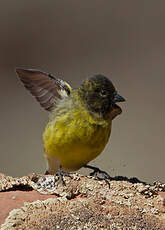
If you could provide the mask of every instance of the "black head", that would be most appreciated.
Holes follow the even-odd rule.
[[[125,101],[125,99],[118,94],[114,86],[110,80],[106,77],[103,75],[99,74],[92,77],[83,82],[83,83],[80,88],[81,94],[84,100],[90,111],[101,114],[104,118],[106,118],[111,117],[112,119],[116,116],[122,112],[121,108],[117,105],[114,103]]]

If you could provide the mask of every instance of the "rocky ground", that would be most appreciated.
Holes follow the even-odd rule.
[[[49,175],[46,176],[34,174],[18,178],[14,178],[0,174],[0,222],[2,230],[11,229],[48,229],[115,229],[113,230],[122,229],[165,230],[165,184],[158,182],[151,185],[141,182],[134,178],[130,179],[123,177],[114,177],[110,182],[110,187],[103,181],[98,181],[91,177],[87,177],[77,174],[71,174],[72,178],[64,177],[66,185],[64,187],[60,182],[56,182],[54,177]]]

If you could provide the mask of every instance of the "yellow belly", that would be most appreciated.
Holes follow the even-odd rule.
[[[103,150],[109,138],[111,130],[111,121],[104,121],[106,120],[98,121],[94,120],[88,113],[86,110],[82,111],[78,111],[74,110],[76,111],[71,111],[64,115],[56,118],[52,121],[50,121],[46,127],[43,137],[45,152],[46,157],[50,159],[56,157],[59,161],[62,167],[69,170],[77,170],[98,156]]]

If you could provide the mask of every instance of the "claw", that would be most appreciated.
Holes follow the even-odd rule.
[[[55,175],[56,176],[57,174],[58,178],[56,181],[60,181],[62,184],[63,185],[65,186],[66,185],[63,177],[66,176],[71,178],[70,174],[67,172],[65,172],[63,171],[61,165],[60,167]]]
[[[99,168],[88,165],[83,166],[86,168],[92,169],[94,171],[90,173],[90,176],[94,176],[96,178],[94,179],[100,180],[104,180],[109,187],[110,189],[110,185],[109,180],[111,179],[110,175],[106,172],[102,170],[99,169]],[[99,176],[100,173],[101,176]]]

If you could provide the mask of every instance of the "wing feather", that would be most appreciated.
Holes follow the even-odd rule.
[[[29,90],[31,93],[45,110],[52,111],[52,110],[55,106],[56,100],[57,98],[61,98],[63,94],[64,95],[69,96],[72,90],[68,83],[60,79],[55,78],[53,75],[37,70],[30,69],[16,68],[16,72],[19,78],[22,82],[27,90]],[[65,94],[59,93],[65,90]]]

